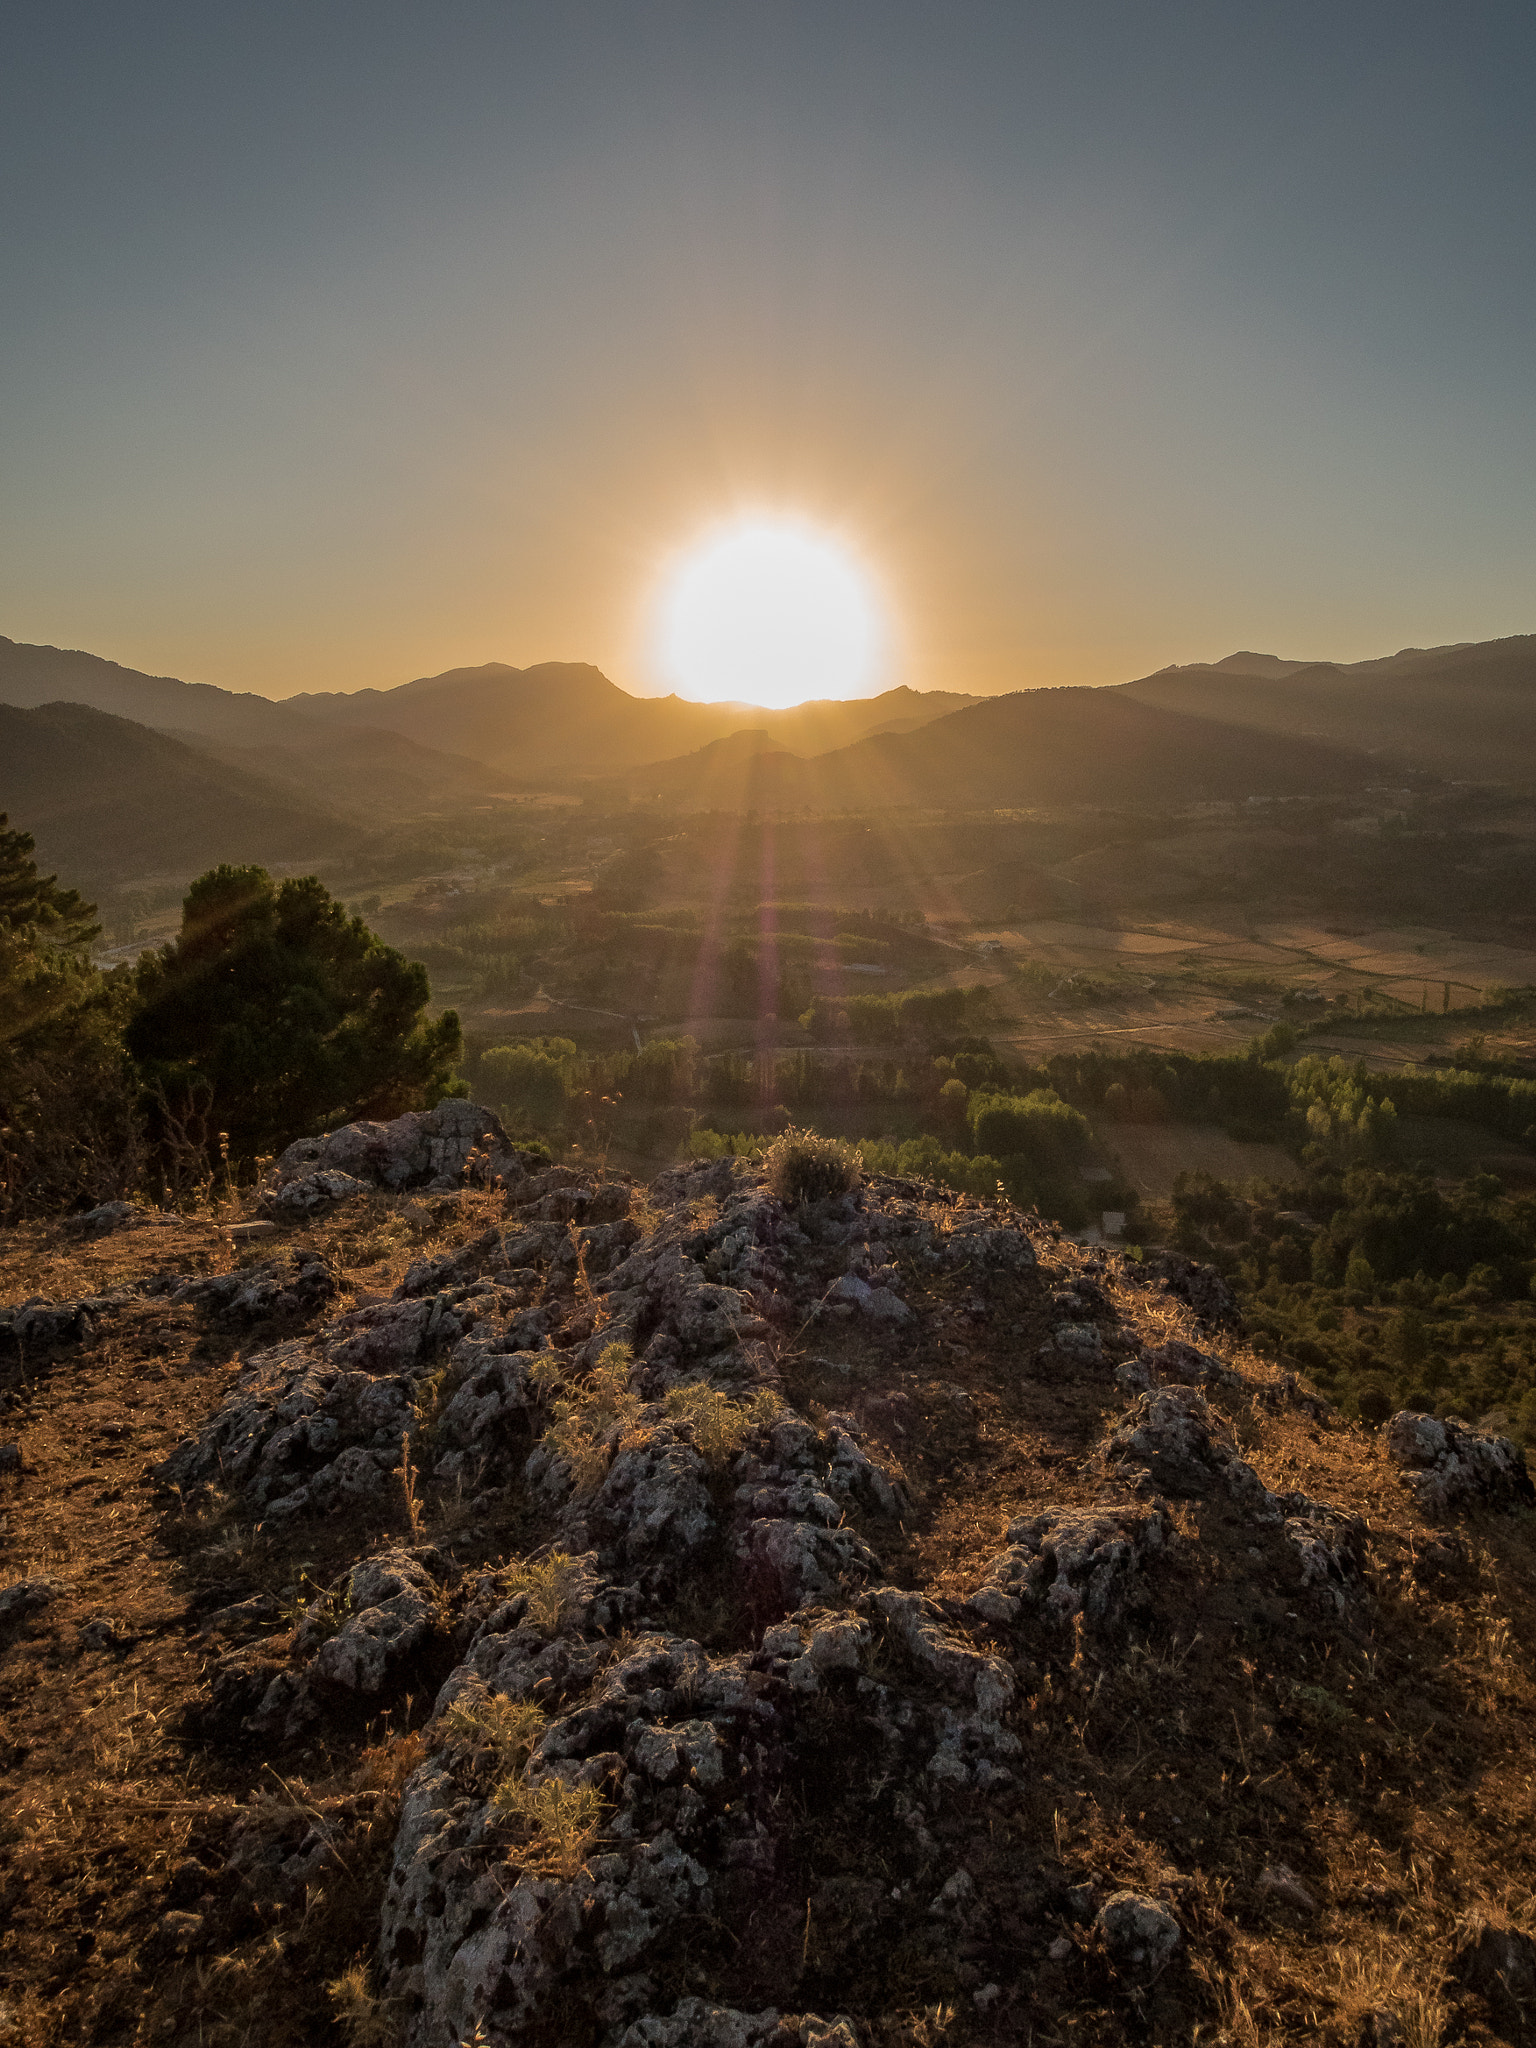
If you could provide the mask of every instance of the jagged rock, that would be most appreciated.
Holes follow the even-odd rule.
[[[111,1201],[68,1219],[68,1229],[85,1238],[101,1238],[124,1229],[172,1226],[184,1220],[172,1213],[146,1210],[128,1201]]]
[[[1212,1410],[1197,1392],[1162,1388],[1141,1396],[1128,1421],[1111,1435],[1105,1450],[1110,1463],[1140,1467],[1157,1490],[1173,1498],[1203,1498],[1219,1487],[1236,1454],[1214,1434],[1219,1426]]]
[[[22,1471],[23,1461],[21,1445],[17,1442],[0,1442],[0,1475],[16,1473]]]
[[[830,1291],[829,1300],[848,1304],[874,1320],[901,1323],[912,1320],[912,1310],[891,1288],[882,1285],[874,1286],[859,1276],[851,1273],[841,1277]]]
[[[972,1265],[1005,1273],[1026,1271],[1039,1264],[1034,1248],[1025,1232],[1016,1225],[1002,1224],[995,1210],[955,1214],[943,1239],[944,1255],[948,1263]]]
[[[375,1183],[335,1169],[302,1173],[274,1187],[264,1188],[258,1196],[258,1207],[265,1215],[284,1221],[297,1221],[322,1210],[370,1193]]]
[[[460,1187],[471,1151],[483,1155],[483,1177],[499,1177],[510,1187],[527,1179],[527,1168],[493,1111],[463,1100],[450,1099],[427,1111],[407,1113],[389,1123],[352,1123],[323,1137],[298,1140],[278,1156],[264,1196],[270,1205],[281,1208],[284,1189],[293,1183],[332,1173],[369,1187],[451,1189]]]
[[[1389,1458],[1404,1470],[1405,1481],[1424,1513],[1441,1515],[1459,1507],[1478,1506],[1505,1508],[1530,1504],[1536,1496],[1522,1450],[1509,1439],[1479,1433],[1456,1421],[1403,1410],[1390,1419],[1384,1433],[1384,1447]]]
[[[1453,1972],[1458,1981],[1483,1996],[1500,2024],[1518,2029],[1526,2026],[1536,2005],[1536,1943],[1528,1934],[1509,1926],[1497,1926],[1477,1916],[1458,1929],[1452,1961]]]
[[[979,1716],[993,1722],[1012,1698],[1015,1688],[1012,1673],[1001,1660],[983,1653],[949,1633],[935,1604],[921,1594],[884,1587],[866,1594],[858,1604],[860,1613],[880,1616],[893,1636],[916,1664],[949,1690],[974,1701]]]
[[[1245,1326],[1236,1299],[1227,1283],[1216,1270],[1175,1254],[1156,1255],[1144,1261],[1142,1270],[1146,1275],[1160,1278],[1167,1293],[1188,1305],[1199,1322],[1215,1329],[1240,1333]]]
[[[59,1578],[43,1576],[18,1581],[0,1590],[0,1625],[16,1622],[75,1590],[70,1583]]]
[[[1145,1979],[1155,1975],[1167,1962],[1180,1944],[1182,1934],[1174,1917],[1155,1900],[1129,1890],[1121,1890],[1106,1900],[1096,1916],[1095,1926],[1113,1963],[1125,1974]]]
[[[825,2021],[805,2016],[783,2016],[771,2009],[751,2014],[695,1998],[685,1998],[669,2016],[649,2014],[634,2021],[612,2040],[611,2048],[856,2048],[858,2036],[850,2021],[840,2017]]]
[[[345,1595],[346,1618],[335,1633],[320,1641],[312,1660],[313,1675],[349,1691],[371,1695],[382,1690],[388,1677],[418,1649],[432,1631],[438,1596],[437,1588],[429,1574],[405,1552],[393,1549],[365,1560],[350,1572]],[[312,1609],[310,1618],[296,1632],[296,1649],[310,1648],[315,1632],[329,1624],[329,1616]]]
[[[127,1306],[132,1297],[125,1293],[116,1293],[57,1302],[37,1295],[14,1307],[0,1309],[0,1356],[36,1354],[69,1343],[90,1342],[101,1319],[113,1310]]]
[[[233,1324],[283,1316],[313,1316],[339,1293],[339,1281],[333,1266],[319,1254],[310,1251],[225,1274],[192,1279],[175,1289],[170,1298],[173,1304],[191,1303],[209,1311],[217,1322]]]
[[[985,1621],[1011,1625],[1027,1606],[1059,1625],[1079,1614],[1096,1629],[1109,1625],[1123,1608],[1146,1558],[1160,1555],[1168,1539],[1163,1517],[1152,1510],[1093,1511],[1054,1509],[1011,1524],[1005,1533],[1009,1548],[993,1561],[982,1586],[966,1605]]]
[[[1104,1348],[1102,1335],[1096,1326],[1086,1323],[1065,1323],[1054,1329],[1050,1347],[1063,1357],[1080,1364],[1097,1364],[1103,1360]]]
[[[878,1572],[878,1559],[856,1531],[846,1528],[828,1528],[807,1520],[780,1519],[753,1521],[737,1539],[736,1553],[741,1562],[748,1599],[758,1611],[789,1611],[861,1585]]]

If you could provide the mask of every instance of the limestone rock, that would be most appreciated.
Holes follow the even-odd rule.
[[[266,1202],[281,1213],[286,1187],[321,1176],[340,1175],[344,1181],[396,1190],[408,1187],[455,1189],[462,1185],[466,1163],[472,1151],[482,1155],[484,1177],[499,1177],[510,1186],[527,1178],[527,1167],[492,1110],[452,1098],[427,1111],[410,1112],[388,1123],[352,1123],[322,1137],[297,1140],[277,1158],[268,1186]],[[322,1194],[320,1200],[345,1199],[348,1189],[339,1194]]]
[[[1428,1514],[1444,1514],[1459,1508],[1481,1506],[1504,1508],[1530,1504],[1536,1496],[1522,1450],[1510,1440],[1477,1432],[1450,1418],[1444,1420],[1412,1411],[1402,1411],[1390,1418],[1383,1436],[1387,1456],[1403,1470],[1405,1481],[1420,1507]]]

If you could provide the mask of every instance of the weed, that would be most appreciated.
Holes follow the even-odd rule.
[[[563,1624],[572,1605],[572,1597],[590,1576],[585,1566],[564,1552],[554,1552],[537,1561],[527,1560],[506,1569],[500,1581],[509,1598],[527,1597],[527,1619],[553,1636]]]
[[[664,1410],[671,1419],[688,1423],[698,1450],[713,1464],[723,1464],[735,1455],[753,1432],[770,1424],[777,1416],[781,1405],[774,1394],[762,1388],[740,1402],[703,1382],[693,1382],[668,1392]]]
[[[381,1998],[372,1991],[369,1966],[359,1960],[326,1986],[327,1995],[350,2048],[390,2048],[398,2039],[398,2029],[389,2009],[393,2001]]]
[[[523,1860],[530,1866],[567,1879],[578,1873],[598,1832],[606,1806],[599,1793],[591,1786],[570,1786],[553,1777],[531,1786],[523,1775],[514,1772],[501,1780],[492,1793],[491,1804],[498,1815],[521,1831]]]
[[[489,1755],[507,1772],[523,1768],[547,1725],[544,1712],[536,1703],[499,1694],[460,1694],[445,1711],[440,1725],[450,1737],[468,1743],[474,1756]]]
[[[392,1795],[398,1793],[407,1779],[425,1758],[426,1744],[420,1730],[413,1730],[389,1738],[364,1750],[359,1760],[357,1773],[358,1783],[368,1789],[376,1789]]]
[[[611,1458],[611,1440],[638,1419],[641,1403],[628,1386],[631,1358],[629,1348],[624,1342],[607,1345],[587,1377],[572,1384],[570,1393],[553,1402],[553,1418],[543,1440],[568,1467],[577,1497],[588,1496],[600,1487]]]
[[[409,1530],[413,1543],[420,1544],[423,1538],[423,1520],[421,1503],[416,1492],[417,1473],[411,1458],[411,1441],[408,1433],[402,1443],[402,1458],[400,1472],[403,1501]]]
[[[787,1206],[799,1207],[853,1191],[860,1183],[862,1167],[856,1149],[843,1141],[791,1126],[773,1140],[763,1156],[770,1190]]]

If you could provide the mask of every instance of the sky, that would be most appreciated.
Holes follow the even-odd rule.
[[[621,0],[142,4],[10,1],[0,50],[0,632],[265,695],[384,685],[478,661],[590,660],[629,690],[667,689],[657,624],[659,584],[697,538],[736,516],[786,515],[829,531],[867,568],[888,615],[881,683],[980,691],[1117,680],[1243,648],[1336,660],[1536,629],[1536,8],[1519,4],[962,0]]]

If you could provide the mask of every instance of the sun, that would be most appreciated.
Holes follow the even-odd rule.
[[[716,529],[679,558],[663,588],[659,619],[660,665],[678,693],[690,699],[743,701],[766,707],[787,707],[810,699],[862,697],[878,687],[885,635],[882,608],[872,580],[849,548],[809,523],[774,517],[753,517]]]

